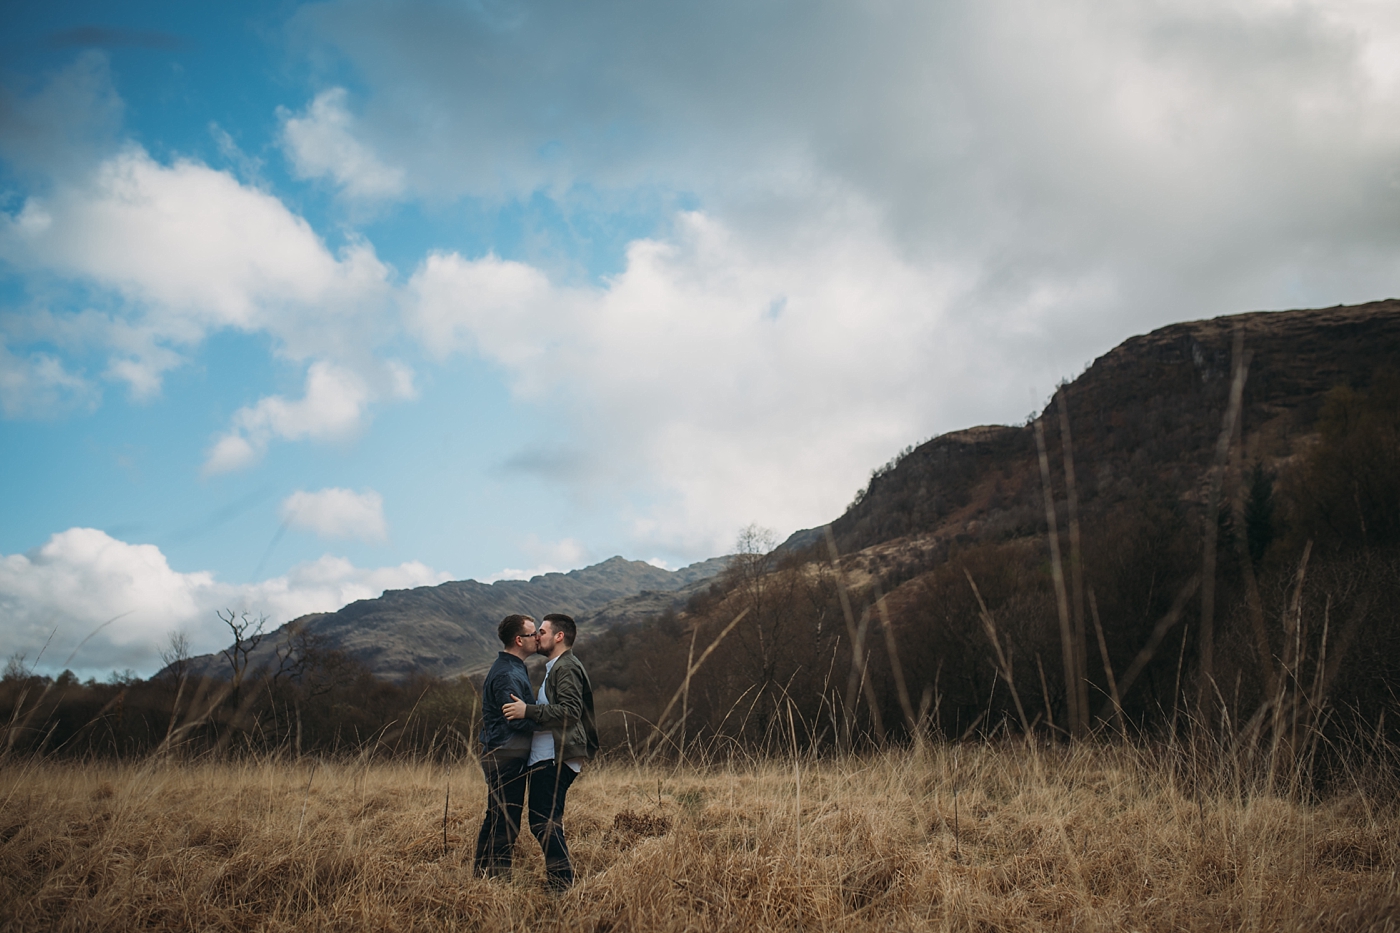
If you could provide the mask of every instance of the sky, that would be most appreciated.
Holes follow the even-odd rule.
[[[619,554],[673,568],[730,551],[741,529],[755,524],[781,537],[838,517],[876,468],[913,443],[975,424],[1025,422],[1055,389],[1125,338],[1169,323],[1253,310],[1317,307],[1400,296],[1400,6],[1368,2],[1012,0],[752,0],[697,3],[371,0],[24,4],[5,0],[0,35],[0,653],[39,671],[154,673],[174,631],[205,652],[227,643],[217,610],[264,614],[272,625],[396,588],[573,569]]]

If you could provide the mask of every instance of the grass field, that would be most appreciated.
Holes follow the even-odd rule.
[[[1358,773],[1329,797],[1309,803],[1253,792],[1219,768],[1189,770],[1159,751],[1091,745],[1037,750],[1020,745],[943,745],[826,760],[803,759],[693,768],[600,765],[587,770],[571,791],[566,823],[580,883],[558,900],[542,894],[543,867],[538,846],[523,835],[512,882],[483,881],[469,871],[485,790],[475,763],[270,761],[235,763],[142,762],[106,765],[37,761],[0,764],[0,928],[7,930],[779,930],[1320,930],[1355,931],[1400,929],[1400,812],[1391,783]]]

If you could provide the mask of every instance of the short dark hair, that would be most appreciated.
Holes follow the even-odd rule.
[[[498,635],[504,647],[510,648],[517,637],[522,634],[526,622],[534,622],[533,617],[522,614],[512,614],[503,619],[498,628]]]
[[[576,637],[577,627],[573,618],[565,614],[559,613],[551,613],[543,617],[543,621],[552,623],[552,631],[563,633],[566,646],[572,647]]]

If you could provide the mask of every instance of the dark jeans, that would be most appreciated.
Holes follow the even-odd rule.
[[[567,792],[577,775],[567,764],[557,765],[553,762],[542,762],[529,771],[529,819],[531,831],[540,844],[544,856],[548,886],[557,892],[570,886],[575,879],[565,839],[562,819]]]
[[[487,790],[486,811],[477,841],[474,863],[474,872],[492,877],[508,875],[511,868],[513,847],[519,831],[527,782],[525,757],[502,758],[486,753],[481,759]]]

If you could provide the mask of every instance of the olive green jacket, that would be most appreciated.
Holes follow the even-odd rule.
[[[591,759],[597,752],[599,744],[595,723],[593,695],[590,682],[582,664],[569,648],[555,661],[545,682],[546,704],[526,704],[525,717],[541,727],[549,727],[553,733],[556,763],[578,758]]]

